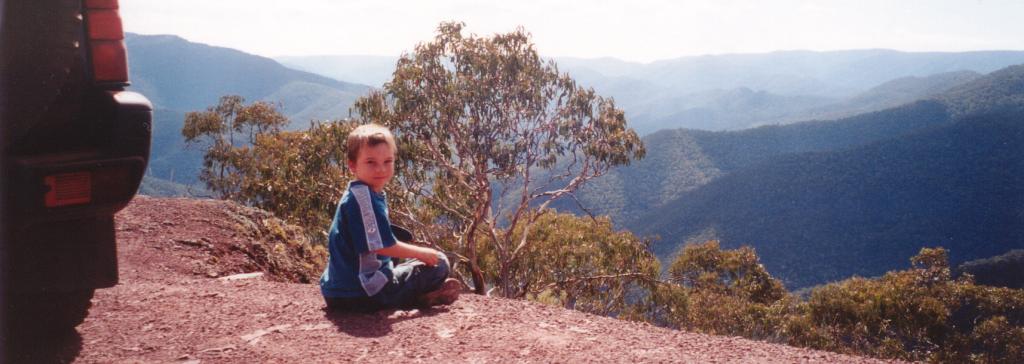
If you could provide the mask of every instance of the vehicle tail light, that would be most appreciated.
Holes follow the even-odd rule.
[[[45,205],[48,207],[56,207],[80,204],[86,204],[90,202],[92,197],[92,179],[91,172],[76,172],[53,175],[44,177],[44,183],[49,189],[45,196]]]
[[[46,188],[43,202],[46,208],[50,208],[79,205],[101,205],[113,203],[127,203],[135,193],[139,182],[131,176],[141,174],[142,163],[137,157],[120,160],[109,160],[96,163],[74,164],[42,175],[42,181]]]
[[[127,51],[124,42],[124,33],[117,0],[85,0],[85,18],[93,70],[93,77],[96,82],[107,83],[128,83]]]

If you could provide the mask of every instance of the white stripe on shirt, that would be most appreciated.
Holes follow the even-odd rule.
[[[378,229],[376,217],[374,211],[370,194],[369,187],[365,185],[357,185],[351,187],[351,191],[355,194],[356,199],[359,206],[365,233],[367,247],[369,251],[375,251],[383,248],[382,238]]]

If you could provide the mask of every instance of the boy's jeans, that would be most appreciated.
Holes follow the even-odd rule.
[[[430,267],[421,261],[414,259],[409,259],[393,268],[393,279],[376,295],[369,297],[336,298],[330,297],[325,297],[328,309],[332,311],[337,310],[363,312],[368,312],[388,308],[395,308],[404,309],[416,307],[420,296],[429,292],[439,289],[449,275],[450,268],[447,259],[439,259],[436,266]]]

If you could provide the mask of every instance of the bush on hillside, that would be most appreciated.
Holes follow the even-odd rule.
[[[317,282],[327,260],[328,253],[324,246],[311,243],[303,229],[277,218],[272,214],[262,210],[229,203],[226,212],[237,226],[237,230],[249,238],[235,248],[246,255],[249,266],[244,271],[262,271],[275,280],[303,283]]]
[[[879,357],[938,362],[1023,362],[1024,354],[1021,345],[1024,337],[1024,290],[976,286],[969,277],[951,279],[946,250],[925,248],[912,259],[913,269],[890,272],[878,279],[854,278],[815,289],[809,300],[801,304],[799,314],[788,318],[788,343],[796,345]]]
[[[793,299],[785,290],[781,283],[765,270],[753,249],[748,247],[732,250],[722,250],[716,240],[699,244],[686,245],[668,269],[669,284],[656,287],[659,291],[651,295],[657,306],[665,306],[660,312],[651,312],[653,320],[669,326],[712,334],[737,335],[759,339],[771,339],[776,337],[783,319],[793,305]],[[685,292],[683,297],[674,296],[669,292]]]
[[[978,286],[969,275],[956,279],[952,278],[946,250],[926,248],[911,259],[912,269],[890,272],[883,277],[872,279],[857,277],[815,288],[805,302],[786,292],[780,283],[762,268],[752,248],[723,250],[714,241],[685,246],[669,269],[670,282],[657,286],[645,298],[648,304],[641,313],[630,318],[639,318],[661,325],[720,335],[735,335],[851,354],[918,361],[958,363],[1024,363],[1024,290]]]
[[[591,218],[556,212],[551,209],[533,213],[539,215],[529,233],[533,243],[524,248],[523,258],[509,268],[508,276],[512,279],[519,297],[555,304],[568,308],[602,315],[619,316],[634,309],[635,296],[639,290],[649,287],[656,282],[660,269],[658,262],[648,249],[649,242],[636,237],[628,231],[616,231],[608,217]],[[494,248],[486,248],[481,251],[485,257],[482,268],[497,275],[499,266]],[[522,239],[523,229],[521,225],[512,235],[517,242]]]

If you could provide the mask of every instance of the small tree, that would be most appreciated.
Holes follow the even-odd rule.
[[[266,210],[304,228],[311,241],[324,241],[336,205],[350,176],[345,164],[346,152],[344,143],[348,134],[357,125],[352,121],[314,122],[306,131],[280,131],[288,120],[272,105],[261,101],[247,105],[240,96],[226,96],[221,98],[219,104],[204,111],[187,113],[183,133],[189,145],[205,143],[207,150],[204,156],[204,166],[200,177],[217,196]]]
[[[785,319],[785,314],[792,309],[792,299],[779,281],[771,276],[760,263],[755,251],[748,246],[733,250],[721,250],[718,241],[710,241],[702,244],[690,244],[685,246],[669,268],[670,281],[687,289],[686,303],[679,309],[686,311],[675,315],[675,322],[669,322],[670,326],[682,327],[708,333],[738,335],[753,338],[768,338],[776,336]]]
[[[771,276],[759,261],[758,257],[753,249],[747,246],[732,250],[721,250],[718,241],[710,241],[700,244],[687,244],[669,268],[669,275],[672,282],[688,287],[733,296],[759,304],[770,304],[784,297],[787,292],[780,281]]]
[[[581,217],[566,213],[546,212],[534,224],[532,241],[523,256],[511,270],[515,281],[522,284],[518,293],[528,298],[541,301],[556,302],[564,307],[602,315],[619,316],[626,312],[635,310],[634,304],[652,285],[656,284],[660,269],[658,261],[648,249],[648,242],[638,238],[628,231],[615,231],[610,220],[606,217],[593,218]],[[493,257],[493,250],[484,249],[488,258]],[[512,234],[518,238],[523,230],[518,230]]]
[[[221,96],[217,105],[210,107],[205,111],[187,113],[182,132],[187,145],[204,144],[207,150],[204,155],[203,168],[200,175],[200,180],[206,183],[212,192],[219,194],[223,198],[238,200],[241,184],[239,171],[249,165],[248,146],[254,144],[259,135],[278,132],[289,121],[272,104],[264,102],[256,102],[245,106],[243,97],[235,95]]]
[[[477,294],[485,291],[485,275],[481,268],[479,245],[486,240],[498,257],[494,283],[504,296],[519,296],[524,286],[514,275],[513,268],[529,249],[532,240],[531,227],[543,213],[531,214],[535,207],[542,211],[555,199],[569,196],[586,182],[645,154],[640,139],[633,130],[627,128],[623,111],[617,108],[613,100],[596,95],[593,90],[578,86],[568,75],[559,73],[555,63],[540,59],[528,34],[521,29],[487,38],[463,35],[461,23],[442,23],[434,40],[417,46],[412,54],[405,54],[398,60],[393,80],[356,102],[355,109],[362,120],[381,123],[393,129],[401,147],[411,152],[404,162],[406,188],[421,202],[439,212],[440,220],[420,222],[424,225],[442,223],[448,226],[461,261],[467,264]],[[504,201],[515,200],[506,207]]]

